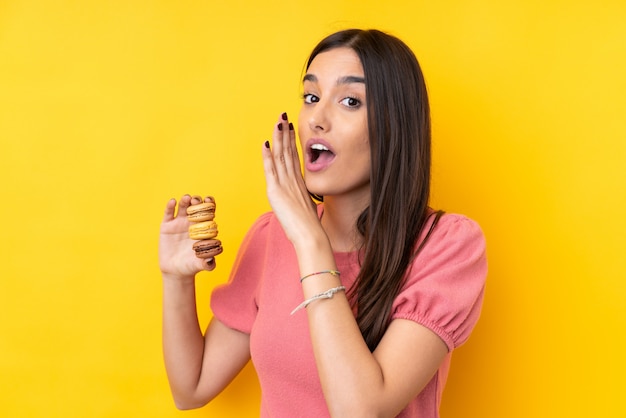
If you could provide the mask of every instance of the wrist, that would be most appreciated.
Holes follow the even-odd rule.
[[[327,253],[332,255],[332,248],[329,240],[322,228],[320,230],[302,237],[301,239],[292,242],[297,255],[319,254],[323,254]]]
[[[190,284],[195,284],[195,274],[188,275],[169,273],[162,272],[162,278],[164,283]]]

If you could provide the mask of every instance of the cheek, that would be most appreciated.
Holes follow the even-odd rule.
[[[363,160],[364,167],[367,171],[368,177],[371,170],[371,153],[369,140],[367,130],[366,128],[363,135],[363,140],[361,146],[361,152],[363,156],[362,160]]]
[[[361,141],[355,149],[357,150],[357,158],[355,162],[359,166],[359,171],[363,173],[363,175],[368,177],[371,170],[371,153],[369,143],[366,137],[365,139]]]
[[[366,126],[362,131],[360,136],[361,138],[361,142],[360,146],[361,152],[366,153],[368,161],[369,161],[370,157],[370,149],[369,134]]]

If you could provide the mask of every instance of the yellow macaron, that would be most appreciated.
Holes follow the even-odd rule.
[[[189,235],[191,239],[198,240],[210,239],[216,237],[218,234],[217,224],[213,221],[204,221],[202,222],[195,223],[189,226]]]

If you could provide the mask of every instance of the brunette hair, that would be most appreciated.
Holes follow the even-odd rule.
[[[392,304],[404,284],[406,272],[411,262],[424,245],[442,213],[431,211],[428,206],[430,190],[431,140],[430,111],[425,81],[417,59],[409,47],[396,37],[377,30],[349,29],[332,34],[321,41],[313,50],[306,65],[307,69],[318,54],[339,47],[350,47],[359,57],[364,70],[371,163],[371,203],[358,218],[357,228],[364,238],[360,273],[349,293],[352,305],[356,308],[358,325],[370,350],[374,350],[382,338],[390,322]],[[425,239],[417,243],[420,232],[425,228],[430,214],[435,216]]]

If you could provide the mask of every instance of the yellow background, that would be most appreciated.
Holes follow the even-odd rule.
[[[215,194],[218,204],[217,218],[226,250],[215,272],[199,280],[200,317],[204,324],[209,319],[208,298],[213,285],[225,281],[240,241],[253,220],[267,208],[260,158],[261,147],[282,110],[297,116],[301,72],[306,56],[317,41],[330,32],[352,26],[382,28],[402,38],[416,51],[425,72],[432,100],[434,131],[433,204],[448,211],[465,213],[480,222],[488,239],[490,270],[482,319],[467,345],[456,352],[442,408],[444,417],[625,417],[626,271],[626,3],[620,0],[340,1],[291,2],[267,1],[52,1],[0,0],[0,358],[0,417],[252,417],[258,415],[259,389],[250,366],[215,403],[196,412],[177,412],[171,400],[162,363],[160,342],[161,288],[156,252],[159,223],[166,200],[187,193]]]

